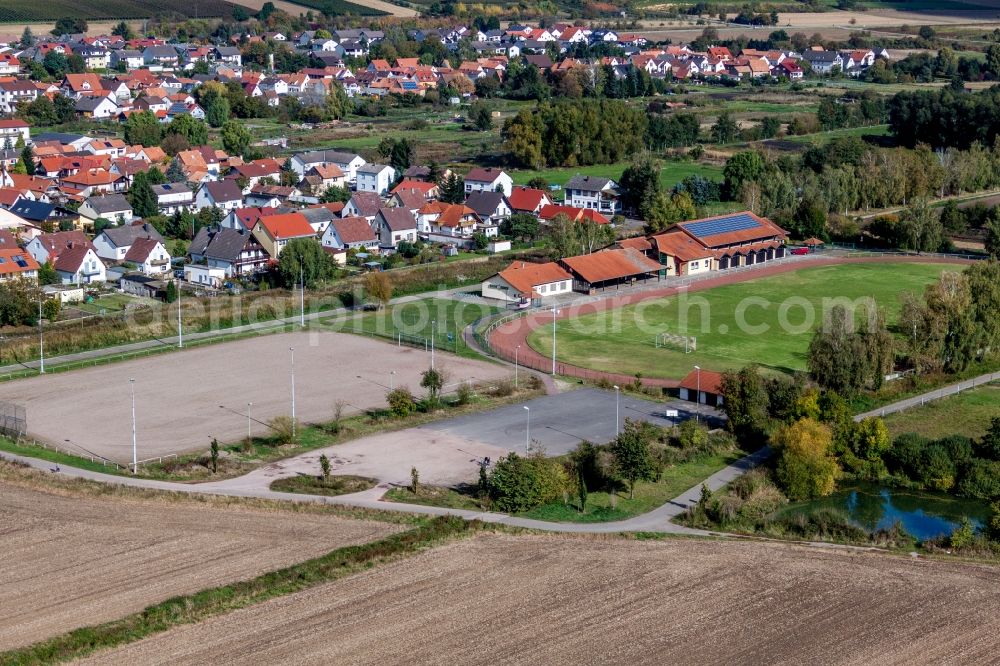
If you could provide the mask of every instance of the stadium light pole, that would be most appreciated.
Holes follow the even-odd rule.
[[[700,366],[696,365],[693,367],[696,371],[696,394],[695,399],[696,405],[700,405]],[[700,422],[700,415],[696,408],[696,422]]]
[[[177,283],[177,307],[178,329],[178,348],[183,348],[183,332],[182,325],[181,302],[181,288],[180,281],[178,278]]]
[[[620,433],[620,421],[619,410],[620,392],[620,388],[618,385],[614,385],[613,387],[616,393],[616,398],[615,405],[616,403],[615,418],[615,437],[617,438]]]
[[[305,328],[304,309],[304,268],[300,259],[300,326]]]
[[[553,307],[552,312],[553,312],[552,325],[552,362],[551,375],[556,375],[556,318],[559,312],[557,308]]]
[[[39,374],[45,374],[44,357],[44,342],[43,333],[42,310],[42,305],[41,292],[39,293],[38,308],[39,338],[40,340],[40,357]]]
[[[130,377],[129,381],[130,385],[131,403],[132,431],[133,466],[133,475],[137,474],[137,442],[136,421],[135,400],[134,387],[135,379]]]
[[[530,407],[524,405],[523,408],[526,412],[526,450],[525,448],[526,455],[530,455]]]
[[[518,388],[518,357],[520,346],[521,345],[517,345],[515,349],[515,390],[519,389]]]
[[[295,434],[296,405],[295,382],[294,347],[289,347],[291,354],[291,407],[292,429],[292,437],[294,440]]]

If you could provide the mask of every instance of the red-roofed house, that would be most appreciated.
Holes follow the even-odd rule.
[[[527,300],[538,300],[546,297],[569,293],[572,291],[573,276],[556,262],[536,263],[517,261],[498,273],[482,282],[482,297],[508,302],[523,302]]]
[[[28,123],[22,120],[13,118],[11,119],[0,119],[0,147],[2,147],[9,138],[11,146],[16,144],[18,139],[22,139],[27,143],[30,139],[30,127]]]
[[[17,279],[37,280],[39,265],[30,254],[19,248],[13,249],[0,249],[0,282]]]
[[[547,223],[551,223],[555,217],[561,214],[566,216],[572,221],[576,221],[581,222],[589,220],[597,224],[608,224],[609,220],[603,215],[595,209],[588,209],[556,204],[550,204],[542,207],[538,214],[539,219],[543,222]]]
[[[509,203],[513,213],[528,213],[537,215],[541,209],[545,206],[554,204],[552,200],[545,191],[524,186],[515,186],[508,198]]]
[[[306,217],[300,213],[287,213],[276,215],[261,217],[253,228],[253,234],[273,259],[278,259],[281,251],[290,240],[308,238],[315,239],[316,233]]]
[[[379,247],[379,240],[368,221],[362,217],[346,217],[332,220],[325,230],[321,240],[323,247],[335,250],[343,250],[354,249],[366,252],[377,252]]]
[[[78,244],[70,247],[59,254],[53,265],[63,284],[87,284],[106,281],[106,271],[105,264],[98,256],[93,246],[89,242],[85,245]]]
[[[154,238],[137,238],[130,247],[123,260],[135,264],[138,270],[146,276],[160,276],[170,271],[171,257],[162,243]]]
[[[475,191],[502,191],[505,196],[509,196],[512,190],[513,184],[512,178],[502,170],[492,167],[487,167],[483,168],[475,168],[466,174],[464,182],[466,196]]]

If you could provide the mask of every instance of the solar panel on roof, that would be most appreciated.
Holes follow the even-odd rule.
[[[685,224],[681,225],[688,231],[699,238],[720,234],[751,229],[760,226],[754,218],[747,214],[739,214],[721,218]]]

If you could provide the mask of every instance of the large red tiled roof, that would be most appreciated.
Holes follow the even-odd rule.
[[[658,262],[650,259],[637,250],[630,248],[607,250],[585,255],[565,258],[561,260],[562,264],[589,283],[594,283],[626,278],[658,271],[664,269]]]
[[[262,224],[269,234],[275,240],[313,236],[315,232],[306,217],[300,213],[289,213],[277,215],[261,217],[257,223]]]
[[[572,280],[572,275],[556,262],[534,263],[519,261],[513,263],[498,274],[501,278],[514,287],[523,295],[535,294],[533,287],[560,281]]]

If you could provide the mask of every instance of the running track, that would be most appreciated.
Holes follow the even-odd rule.
[[[643,300],[667,297],[685,291],[689,293],[726,285],[749,281],[802,269],[849,263],[945,263],[967,265],[975,262],[966,259],[916,256],[904,257],[895,255],[886,257],[840,257],[834,256],[811,259],[807,261],[785,261],[751,271],[727,273],[682,285],[626,293],[616,292],[604,299],[560,308],[557,319],[567,319],[634,304]],[[521,317],[499,327],[490,335],[489,343],[494,354],[513,363],[516,349],[518,362],[523,366],[545,372],[551,372],[551,357],[542,355],[530,347],[527,341],[529,334],[538,327],[552,324],[551,310]],[[594,380],[602,378],[617,384],[634,382],[635,376],[597,371],[558,361],[556,374]],[[642,382],[644,386],[671,388],[678,386],[679,379],[644,378]]]

